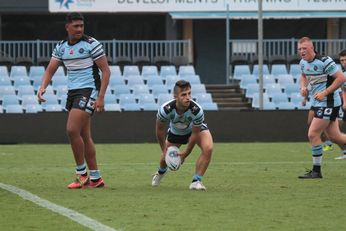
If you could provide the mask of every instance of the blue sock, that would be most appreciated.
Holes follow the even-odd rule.
[[[77,165],[76,168],[76,174],[80,175],[84,175],[83,176],[87,174],[86,168],[86,164],[84,163],[81,165]]]
[[[195,174],[194,173],[192,180],[192,182],[198,181],[202,181],[203,176],[202,176]]]
[[[320,172],[320,167],[322,162],[323,148],[322,144],[318,145],[313,145],[312,148],[312,152],[313,166],[313,170],[319,172]]]
[[[168,168],[167,167],[163,168],[159,167],[158,172],[160,174],[164,174],[167,170]]]
[[[333,143],[329,140],[326,140],[324,143],[329,146],[332,146]]]
[[[92,181],[96,181],[101,178],[100,170],[90,170],[90,180]]]
[[[345,149],[343,150],[342,151],[343,155],[346,155],[346,149]]]

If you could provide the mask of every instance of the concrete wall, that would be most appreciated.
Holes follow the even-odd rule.
[[[306,130],[306,125],[307,111],[226,111],[222,112],[206,112],[206,121],[212,133],[215,142],[276,142],[307,141]],[[67,113],[41,113],[39,114],[16,115],[14,114],[0,114],[0,143],[4,144],[9,143],[67,143],[68,141],[65,130],[65,126],[67,117]],[[92,126],[93,137],[96,143],[131,143],[156,142],[155,135],[155,128],[156,112],[106,112],[108,113],[98,114],[93,117]]]

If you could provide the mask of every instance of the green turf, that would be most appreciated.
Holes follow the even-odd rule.
[[[115,229],[132,230],[272,230],[346,230],[346,223],[343,218],[346,206],[346,160],[337,161],[333,158],[339,154],[338,150],[325,153],[323,165],[324,180],[300,180],[296,177],[304,172],[306,167],[311,168],[310,149],[308,143],[235,143],[229,144],[215,143],[213,159],[203,181],[208,188],[207,192],[189,191],[188,187],[194,170],[194,162],[199,153],[197,147],[179,171],[169,173],[158,188],[151,187],[151,176],[157,168],[159,156],[159,148],[157,144],[131,144],[97,145],[99,165],[107,186],[102,189],[67,190],[66,185],[73,179],[74,169],[73,160],[69,145],[0,145],[0,182],[24,189],[56,204],[72,209]],[[42,208],[7,191],[0,189],[0,230],[86,230],[81,225],[49,210]]]

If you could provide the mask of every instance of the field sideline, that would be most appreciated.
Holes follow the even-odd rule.
[[[158,189],[151,187],[151,175],[157,170],[159,155],[159,148],[157,144],[96,144],[100,169],[106,183],[106,188],[96,189],[68,190],[66,186],[73,178],[74,170],[73,159],[69,145],[0,145],[0,183],[11,185],[27,191],[55,204],[75,211],[116,230],[178,230],[342,230],[346,230],[346,223],[343,219],[346,206],[346,160],[333,160],[339,153],[336,147],[334,151],[326,152],[323,161],[323,180],[300,180],[296,177],[302,174],[306,168],[311,168],[311,151],[308,143],[216,143],[212,162],[204,178],[207,192],[195,192],[188,189],[194,169],[194,162],[199,153],[197,147],[178,172],[169,172]],[[0,188],[0,226],[2,230],[87,230],[84,226],[70,219],[23,199],[17,195]]]

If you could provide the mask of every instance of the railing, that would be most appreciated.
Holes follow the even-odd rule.
[[[264,57],[268,57],[276,55],[285,57],[297,54],[297,45],[298,39],[265,39],[263,42],[263,51]],[[253,56],[256,56],[258,52],[258,40],[247,40],[229,40],[230,46],[230,55],[239,55],[237,54],[245,55],[251,60]],[[337,55],[342,49],[346,49],[346,40],[342,39],[333,39],[331,40],[322,39],[318,40],[313,40],[315,48],[320,54],[332,56]]]
[[[188,58],[189,62],[192,62],[191,45],[190,40],[143,40],[139,41],[119,40],[112,39],[114,40],[99,40],[104,46],[105,51],[108,56],[114,60],[117,57],[122,56],[126,56],[131,59],[136,56],[147,56],[152,61],[155,56],[166,56],[171,59],[177,56],[183,56]],[[30,57],[33,63],[36,63],[38,57],[50,57],[54,48],[59,41],[53,41],[36,40],[32,41],[0,41],[0,56],[9,56],[13,58],[20,57]]]

